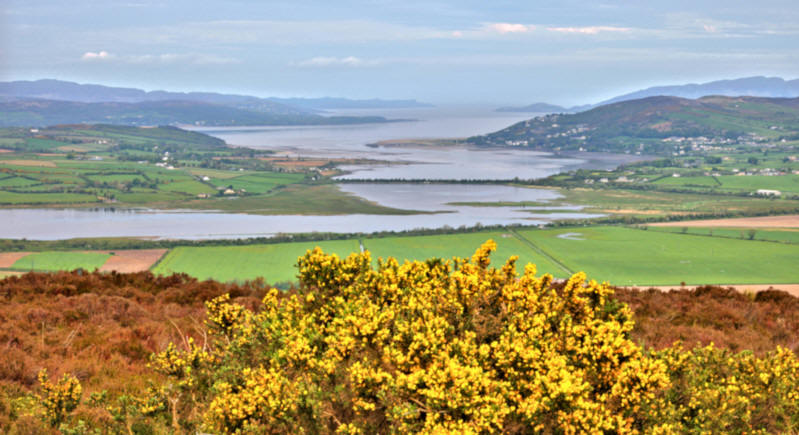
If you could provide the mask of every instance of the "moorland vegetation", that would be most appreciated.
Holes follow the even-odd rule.
[[[29,274],[0,281],[2,321],[9,326],[0,338],[14,358],[1,359],[0,427],[7,433],[161,433],[176,432],[303,433],[580,432],[790,432],[797,429],[799,362],[795,355],[799,300],[775,289],[750,295],[713,287],[668,292],[615,290],[580,273],[561,283],[527,265],[519,276],[513,257],[498,268],[491,267],[489,255],[496,246],[489,240],[469,259],[432,259],[401,264],[391,258],[374,266],[368,252],[343,258],[314,249],[298,259],[300,286],[284,293],[257,282],[240,285],[200,282],[181,275],[159,278],[146,273],[124,275],[92,273]]]

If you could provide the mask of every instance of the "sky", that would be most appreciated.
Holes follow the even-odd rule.
[[[0,81],[50,78],[153,90],[234,92],[260,96],[299,97],[406,98],[435,103],[527,104],[537,102],[571,105],[591,103],[646,87],[760,75],[799,78],[799,4],[794,0],[713,0],[579,1],[431,0],[317,1],[289,0],[171,0],[167,1],[135,0],[0,0]]]

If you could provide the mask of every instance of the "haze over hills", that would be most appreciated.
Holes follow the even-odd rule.
[[[496,110],[504,112],[557,113],[574,113],[613,103],[644,98],[654,96],[672,96],[693,99],[714,95],[729,96],[746,96],[784,98],[790,98],[799,97],[799,79],[787,80],[777,77],[767,77],[757,76],[727,80],[721,80],[698,84],[690,84],[652,87],[622,95],[594,104],[575,106],[569,108],[543,103],[536,103],[528,106],[518,107],[504,107]]]
[[[195,101],[150,101],[133,103],[123,102],[98,102],[92,103],[35,99],[24,99],[8,98],[4,101],[0,101],[0,127],[21,126],[44,126],[60,124],[111,124],[141,126],[154,125],[254,126],[263,125],[332,125],[392,122],[382,116],[323,116],[312,113],[273,113]]]
[[[760,137],[769,137],[775,140],[799,138],[799,98],[736,97],[712,96],[693,99],[668,96],[656,96],[613,103],[574,114],[550,114],[523,121],[491,134],[469,138],[470,142],[480,145],[504,145],[529,147],[544,150],[570,150],[655,153],[671,152],[674,142],[665,139],[675,137],[705,138],[709,141],[741,142]]]
[[[569,112],[570,109],[557,105],[546,103],[541,102],[537,102],[526,106],[516,107],[502,107],[495,110],[498,112],[518,112],[541,113],[562,113]]]
[[[262,98],[253,96],[204,92],[192,92],[146,91],[134,88],[114,87],[95,84],[81,84],[73,82],[49,79],[32,81],[0,82],[0,97],[12,98],[56,100],[89,103],[109,102],[124,103],[133,103],[163,101],[189,101],[223,105],[246,110],[252,110],[281,115],[293,115],[315,113],[321,110],[339,109],[429,107],[430,105],[412,100],[383,100],[379,99],[357,100],[342,98]]]

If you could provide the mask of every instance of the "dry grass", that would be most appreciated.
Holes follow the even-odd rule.
[[[56,167],[56,164],[54,162],[45,160],[2,160],[0,163],[11,165],[23,166],[42,167]]]
[[[8,268],[12,267],[15,262],[20,259],[32,253],[29,252],[0,252],[0,268]]]
[[[799,215],[782,215],[780,216],[769,216],[744,218],[717,219],[688,221],[670,222],[649,224],[653,226],[674,227],[721,227],[744,228],[799,228]]]
[[[648,347],[664,348],[679,340],[683,342],[686,348],[713,343],[717,348],[726,348],[734,351],[751,350],[758,354],[773,350],[779,345],[795,351],[799,350],[799,299],[782,290],[767,290],[754,293],[743,293],[733,288],[707,286],[691,289],[678,289],[667,291],[652,288],[647,290],[629,289],[617,289],[616,298],[628,304],[634,312],[635,327],[632,334],[634,339]]]
[[[166,249],[151,249],[149,250],[130,250],[114,251],[114,253],[99,270],[105,272],[115,271],[119,273],[128,273],[146,271],[150,269],[167,251]]]

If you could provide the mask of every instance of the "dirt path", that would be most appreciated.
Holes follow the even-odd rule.
[[[0,268],[10,268],[18,260],[32,253],[29,252],[0,252]]]
[[[741,292],[756,292],[764,290],[773,289],[785,291],[794,296],[799,297],[799,284],[748,284],[744,285],[717,285],[724,288],[731,287]],[[694,286],[690,286],[682,287],[678,285],[671,286],[658,286],[636,287],[642,289],[654,288],[659,290],[666,291],[674,289],[678,290],[681,289],[694,289]],[[637,288],[635,287],[626,287],[629,288]]]
[[[784,215],[780,216],[770,216],[745,218],[716,219],[659,223],[649,224],[652,226],[675,227],[723,227],[746,228],[799,228],[799,215]]]
[[[99,270],[104,272],[113,271],[124,273],[136,272],[149,270],[150,267],[168,251],[165,249],[152,249],[148,250],[128,250],[114,251],[115,255],[112,255]]]

